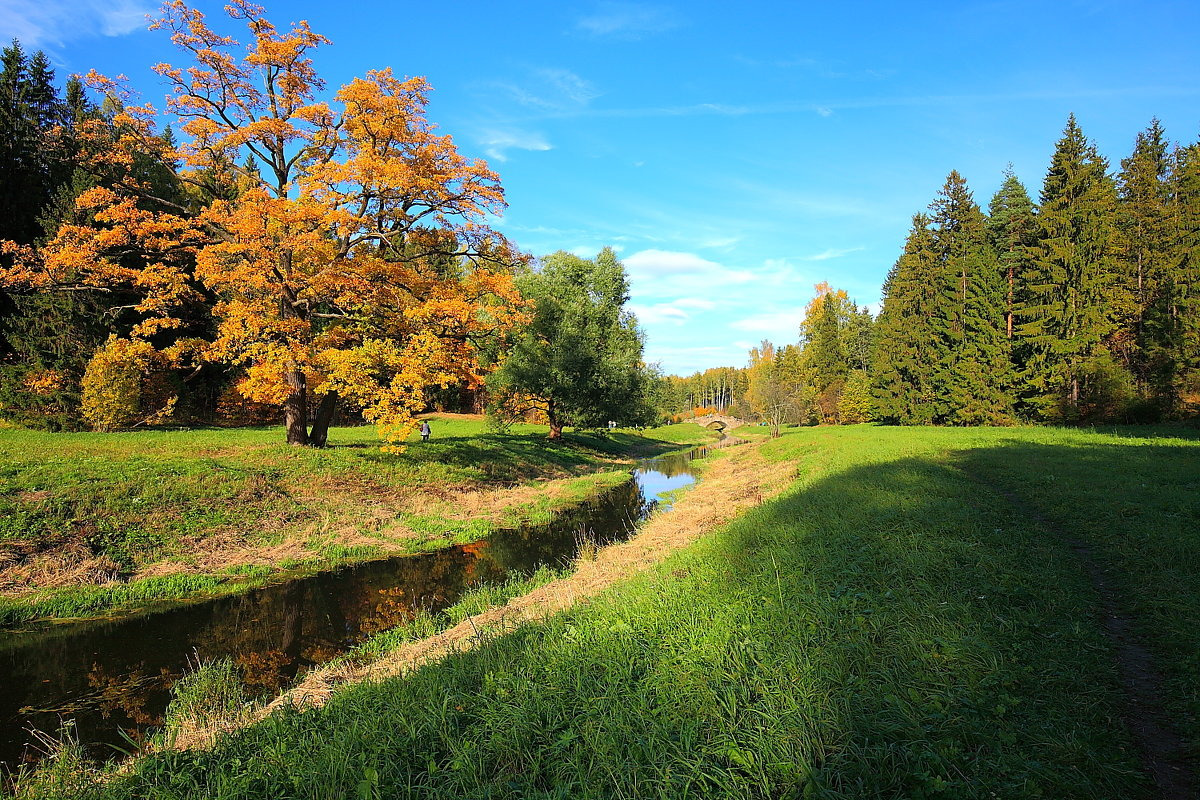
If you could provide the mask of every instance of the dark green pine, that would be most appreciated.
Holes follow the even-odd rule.
[[[1085,137],[1072,114],[1057,146],[1040,195],[1038,237],[1028,269],[1027,298],[1016,307],[1016,336],[1021,339],[1027,358],[1022,374],[1024,399],[1039,418],[1054,421],[1076,420],[1109,413],[1127,392],[1131,379],[1108,350],[1107,344],[1115,330],[1120,297],[1114,254],[1116,187],[1107,170],[1107,163]]]
[[[1178,416],[1200,412],[1200,143],[1177,149],[1171,159],[1169,182],[1171,193],[1170,237],[1171,243],[1159,291],[1147,310],[1144,329],[1150,380],[1166,403],[1168,413]]]
[[[1003,332],[1004,298],[995,252],[989,243],[984,218],[964,179],[953,170],[931,208],[934,250],[939,265],[937,294],[939,306],[932,318],[939,341],[940,360],[935,378],[938,395],[938,423],[961,425],[994,424],[1010,420],[1013,401],[1009,393],[1012,382],[1009,343]]]
[[[901,424],[928,424],[934,421],[934,369],[938,359],[930,319],[935,306],[937,266],[929,217],[917,213],[905,244],[905,250],[890,271],[884,286],[883,307],[875,325],[875,342],[872,373],[872,390],[876,419]]]
[[[832,292],[822,298],[820,315],[818,316],[811,340],[806,348],[809,367],[812,373],[813,384],[818,392],[823,392],[836,382],[844,380],[848,372],[847,353],[842,339],[841,322],[839,318],[839,303]]]
[[[1162,304],[1171,243],[1168,172],[1170,168],[1170,156],[1164,131],[1156,118],[1146,130],[1138,133],[1132,154],[1122,161],[1122,169],[1118,177],[1117,248],[1120,299],[1117,334],[1113,346],[1114,353],[1135,377],[1139,390],[1150,399],[1166,408],[1174,405],[1169,385],[1163,385],[1164,365],[1160,359],[1170,351],[1170,343],[1157,338],[1167,331],[1147,320]]]
[[[1005,336],[1011,340],[1014,335],[1014,309],[1022,297],[1026,270],[1030,257],[1030,248],[1037,242],[1037,224],[1035,207],[1023,183],[1015,175],[1010,168],[1005,170],[1003,183],[990,202],[986,225],[989,242],[996,254],[1004,296]]]

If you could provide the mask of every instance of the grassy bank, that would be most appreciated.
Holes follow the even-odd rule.
[[[1156,797],[1123,719],[1129,708],[1111,641],[1099,625],[1097,588],[1073,542],[1084,541],[1167,678],[1160,688],[1170,721],[1196,755],[1198,706],[1194,678],[1200,635],[1190,623],[1200,609],[1198,580],[1200,445],[1194,431],[918,430],[865,427],[796,430],[762,446],[770,458],[798,463],[801,475],[790,492],[753,510],[654,569],[625,581],[598,600],[398,679],[347,688],[319,710],[281,712],[204,750],[158,754],[103,787],[69,786],[70,796],[116,798],[486,797],[493,798],[993,798]]]
[[[544,427],[519,425],[502,434],[486,432],[481,419],[433,417],[431,442],[415,441],[404,454],[381,453],[372,428],[334,429],[328,449],[314,450],[285,446],[281,429],[156,431],[121,434],[58,434],[0,429],[0,626],[41,618],[80,616],[167,599],[240,591],[284,574],[306,572],[391,553],[417,552],[476,539],[493,529],[540,519],[627,478],[623,462],[634,456],[666,451],[713,437],[693,425],[670,426],[641,433],[575,434],[562,443],[547,442]]]

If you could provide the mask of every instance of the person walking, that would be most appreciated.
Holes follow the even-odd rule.
[[[429,424],[427,420],[421,422],[420,433],[423,442],[427,442],[429,439],[431,433],[431,429]]]

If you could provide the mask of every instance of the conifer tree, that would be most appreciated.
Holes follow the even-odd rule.
[[[870,312],[865,305],[860,308],[851,303],[851,310],[843,329],[842,337],[846,352],[847,360],[850,369],[868,372],[871,367],[874,331],[874,321]]]
[[[934,387],[937,393],[935,421],[950,424],[993,424],[1009,419],[1012,401],[1007,392],[1012,382],[1008,343],[1003,333],[1003,294],[995,253],[988,242],[984,218],[966,183],[956,170],[951,172],[937,199],[932,203],[933,247],[938,266],[937,306],[930,319],[939,341]]]
[[[877,321],[872,374],[873,382],[872,391],[877,419],[902,424],[928,424],[934,421],[934,372],[938,357],[936,340],[929,322],[936,303],[938,269],[929,217],[924,214],[916,214],[907,238],[904,251],[890,271],[884,286],[884,303]]]
[[[1037,415],[1048,420],[1069,420],[1113,412],[1128,392],[1129,375],[1113,359],[1106,344],[1116,328],[1113,300],[1117,289],[1114,258],[1114,229],[1115,185],[1107,172],[1107,163],[1097,152],[1071,115],[1053,156],[1040,197],[1038,241],[1029,267],[1028,298],[1016,309],[1017,335],[1023,339],[1028,358],[1023,374],[1025,398]]]
[[[1023,183],[1015,176],[1011,168],[1005,170],[1003,183],[990,202],[987,222],[988,240],[995,252],[1004,288],[1005,336],[1011,340],[1014,333],[1014,308],[1021,299],[1026,269],[1029,259],[1029,249],[1036,243],[1037,225],[1034,205]]]
[[[1171,159],[1169,182],[1171,194],[1170,234],[1171,246],[1156,301],[1149,306],[1144,323],[1146,358],[1150,379],[1173,414],[1194,413],[1200,409],[1200,143],[1177,149]]]
[[[1169,226],[1169,154],[1164,132],[1158,120],[1154,119],[1146,131],[1138,133],[1132,154],[1122,161],[1122,169],[1118,177],[1119,204],[1116,221],[1119,282],[1116,298],[1122,303],[1117,307],[1119,328],[1111,344],[1121,362],[1131,370],[1142,393],[1158,395],[1166,406],[1171,406],[1169,387],[1155,384],[1154,376],[1162,376],[1161,357],[1171,349],[1169,341],[1155,340],[1158,336],[1170,334],[1161,326],[1146,326],[1147,318],[1161,303],[1171,246]]]

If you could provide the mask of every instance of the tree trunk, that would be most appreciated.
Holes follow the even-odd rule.
[[[550,428],[549,437],[550,440],[561,440],[562,434],[563,424],[556,413],[552,399],[548,404],[547,411],[547,416]]]
[[[284,411],[288,445],[303,446],[308,444],[307,425],[307,400],[306,379],[302,370],[292,369],[285,372],[285,379],[291,391],[284,403]]]
[[[328,430],[336,409],[338,397],[337,392],[329,391],[322,398],[318,407],[311,431],[308,438],[308,445],[315,447],[324,447],[327,443]]]

